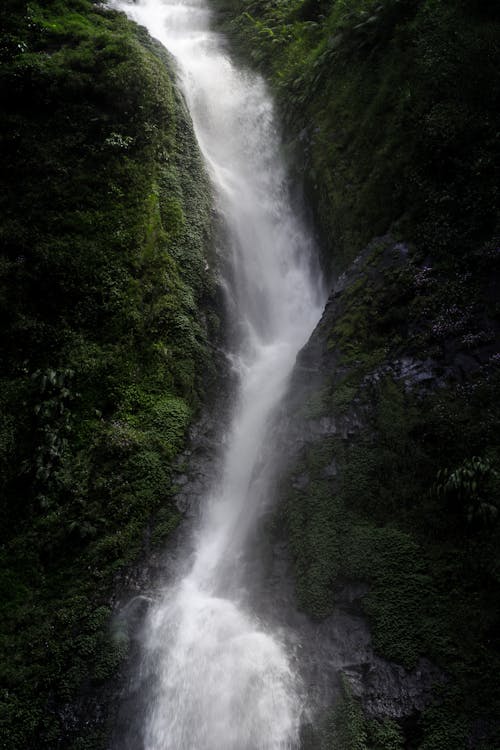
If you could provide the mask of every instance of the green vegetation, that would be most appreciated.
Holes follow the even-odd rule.
[[[351,694],[347,683],[343,681],[341,699],[325,724],[321,745],[324,750],[335,748],[339,750],[368,750],[365,721],[361,707]]]
[[[108,635],[109,610],[106,603],[115,575],[142,552],[147,524],[152,524],[152,544],[161,544],[181,520],[172,500],[172,458],[182,449],[188,425],[210,387],[214,372],[207,342],[217,324],[213,277],[206,267],[210,241],[210,192],[184,105],[173,84],[169,57],[146,34],[119,15],[87,0],[55,0],[51,2],[2,2],[0,89],[2,93],[1,140],[0,281],[1,351],[0,394],[1,573],[0,746],[7,749],[97,747],[105,732],[104,724],[73,738],[64,714],[83,686],[90,690],[113,674],[127,645]]]
[[[224,24],[242,55],[260,67],[276,91],[286,123],[288,145],[303,176],[323,234],[326,267],[342,271],[373,237],[391,231],[417,243],[424,256],[459,261],[489,241],[498,226],[498,185],[495,175],[496,136],[495,119],[500,103],[500,87],[498,82],[500,23],[498,4],[489,0],[293,0],[218,0]]]
[[[340,700],[333,711],[323,721],[319,733],[318,747],[322,750],[403,750],[403,738],[400,728],[395,722],[388,720],[367,719],[358,700],[353,696],[346,680],[342,679]]]
[[[408,278],[412,275],[411,264],[389,263],[390,243],[383,253],[379,247],[365,258],[362,283],[356,270],[324,319],[319,336],[336,367],[326,368],[319,390],[306,387],[308,409],[301,415],[307,419],[336,416],[339,435],[309,443],[283,485],[284,502],[281,508],[294,562],[299,605],[317,619],[333,612],[337,587],[342,588],[346,580],[368,582],[369,590],[361,602],[371,626],[375,651],[411,670],[421,657],[426,656],[442,669],[446,678],[436,693],[437,702],[423,714],[420,724],[406,727],[408,747],[462,749],[481,727],[482,750],[493,750],[500,741],[493,719],[500,707],[500,659],[495,635],[499,628],[500,594],[498,556],[500,529],[498,521],[500,482],[500,411],[497,397],[500,381],[497,359],[493,356],[464,379],[406,385],[395,369],[399,357],[410,352],[424,358],[435,349],[436,332],[423,336],[417,317],[435,310],[438,304],[429,290],[424,304],[408,295]],[[363,729],[351,736],[344,714],[331,718],[335,739],[329,747],[376,748],[378,740]],[[382,333],[383,317],[372,312],[385,309],[388,295],[398,291],[402,294],[394,312],[405,310],[405,337],[384,338]],[[454,345],[460,348],[464,335],[464,327],[454,329]],[[343,426],[355,417],[358,426],[342,438]],[[449,338],[448,349],[455,351]]]

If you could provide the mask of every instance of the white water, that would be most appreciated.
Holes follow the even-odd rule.
[[[141,0],[134,5],[118,0],[114,3],[161,41],[177,58],[181,83],[195,127],[195,131],[213,181],[219,210],[227,225],[231,268],[229,284],[238,328],[238,348],[232,359],[239,376],[239,393],[227,444],[222,481],[208,492],[195,533],[194,552],[187,574],[163,592],[149,615],[144,645],[146,662],[153,675],[148,714],[144,719],[144,747],[148,750],[276,750],[296,747],[303,708],[299,681],[282,638],[246,609],[240,572],[244,542],[266,500],[266,476],[260,470],[266,427],[271,412],[282,396],[298,350],[304,345],[320,316],[322,299],[309,271],[313,244],[291,209],[274,121],[272,102],[261,77],[238,71],[228,58],[217,34],[210,30],[210,12],[203,0]]]

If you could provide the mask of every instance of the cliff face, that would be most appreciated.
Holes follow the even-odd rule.
[[[220,3],[220,24],[230,33],[235,51],[261,69],[275,91],[286,123],[285,138],[319,225],[324,263],[336,282],[321,322],[301,355],[279,422],[288,468],[283,471],[276,550],[284,544],[291,559],[298,607],[318,624],[323,678],[337,685],[336,709],[324,718],[324,730],[306,740],[313,748],[498,748],[498,633],[499,449],[498,187],[495,180],[498,151],[493,113],[498,106],[499,14],[492,2],[269,2],[258,0],[250,3]],[[351,652],[340,657],[332,652],[342,641],[326,634],[347,616],[345,632],[361,618],[370,625],[374,654],[351,639]]]
[[[218,0],[221,20],[242,55],[260,68],[275,90],[286,123],[285,139],[304,180],[322,232],[326,266],[339,274],[373,238],[391,231],[443,263],[460,262],[489,244],[498,229],[495,113],[499,104],[498,67],[499,14],[495,2],[414,0],[286,0],[253,0],[245,4],[235,0]]]
[[[0,82],[2,92],[0,221],[1,407],[0,430],[2,642],[1,677],[2,748],[92,747],[98,736],[71,737],[68,708],[81,685],[96,686],[112,674],[126,647],[108,636],[107,596],[116,574],[145,548],[162,543],[181,518],[170,496],[172,461],[184,445],[187,428],[211,387],[214,365],[208,342],[218,328],[211,261],[210,191],[184,104],[173,82],[172,63],[164,51],[124,17],[85,0],[61,2],[3,3]]]
[[[391,747],[496,748],[498,657],[495,641],[499,598],[497,574],[498,548],[498,392],[500,376],[493,334],[499,330],[492,320],[490,340],[463,347],[469,336],[462,328],[444,339],[428,317],[433,291],[441,282],[416,267],[405,246],[386,236],[371,244],[334,287],[319,326],[299,357],[288,397],[278,421],[286,459],[280,482],[279,543],[286,543],[293,573],[298,607],[315,621],[321,661],[316,668],[324,680],[337,687],[334,713],[325,720],[324,738],[312,741],[311,747],[382,748]],[[351,634],[363,631],[363,620],[371,629],[368,644]],[[342,631],[331,639],[331,628]],[[310,661],[319,661],[313,648]]]

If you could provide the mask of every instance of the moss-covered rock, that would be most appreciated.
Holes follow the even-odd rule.
[[[74,723],[69,706],[82,686],[99,685],[113,673],[123,656],[124,644],[113,641],[107,632],[109,613],[106,602],[115,575],[141,553],[145,529],[154,517],[152,543],[162,543],[182,517],[172,501],[172,460],[184,447],[187,428],[210,389],[215,371],[208,342],[217,325],[211,250],[211,193],[183,100],[175,85],[169,54],[123,16],[86,0],[67,0],[58,2],[4,3],[0,51],[2,181],[0,203],[1,412],[0,427],[2,656],[0,661],[2,748],[97,747],[105,732],[105,723],[83,736]]]
[[[420,286],[423,270],[415,265],[414,255],[387,238],[369,247],[335,286],[319,326],[300,355],[287,401],[282,408],[283,437],[289,468],[282,479],[282,504],[279,512],[293,562],[298,605],[313,618],[320,621],[342,607],[346,582],[367,584],[359,602],[370,625],[375,653],[409,670],[419,669],[422,657],[430,658],[440,671],[434,673],[435,702],[418,720],[398,703],[398,694],[373,701],[372,680],[381,663],[367,664],[366,670],[345,670],[347,682],[356,674],[356,694],[377,722],[395,715],[410,747],[494,747],[498,741],[493,718],[498,710],[498,653],[492,634],[497,630],[500,593],[498,574],[500,456],[498,450],[499,409],[495,395],[500,383],[496,346],[499,322],[487,316],[488,300],[476,303],[466,323],[448,327],[445,345],[435,345],[442,332],[433,330],[432,317],[440,304],[440,280]],[[353,708],[333,720],[333,736],[343,738],[340,746],[359,747],[344,721]],[[376,722],[370,731],[362,720],[361,747],[376,748],[385,730]],[[495,343],[466,335],[464,326],[481,327],[487,318]],[[464,368],[465,352],[472,362]]]

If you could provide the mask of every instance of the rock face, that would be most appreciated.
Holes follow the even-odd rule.
[[[435,323],[444,316],[438,278],[420,285],[422,268],[407,247],[384,236],[370,245],[336,283],[317,329],[299,355],[288,394],[276,417],[273,439],[277,452],[279,506],[271,526],[268,557],[269,599],[285,614],[278,619],[299,633],[306,690],[323,712],[333,706],[333,742],[343,740],[342,718],[358,700],[365,716],[356,724],[360,747],[380,747],[377,733],[387,720],[393,720],[398,742],[432,748],[442,734],[451,747],[479,747],[473,729],[483,710],[478,704],[464,709],[457,683],[466,667],[453,659],[454,650],[463,650],[463,638],[477,658],[478,648],[488,650],[487,606],[481,618],[475,617],[467,587],[472,586],[478,599],[488,582],[495,554],[490,544],[499,532],[494,520],[485,523],[472,519],[477,498],[469,497],[469,512],[449,488],[438,490],[442,467],[467,467],[467,455],[491,455],[494,438],[489,425],[499,419],[492,397],[498,382],[497,348],[499,324],[488,315],[488,297],[460,317],[455,310],[444,331]],[[484,472],[475,472],[481,495],[492,499],[495,481],[486,458]],[[491,649],[480,670],[490,685],[497,679],[491,668],[496,657]],[[329,747],[318,735],[307,747]],[[481,573],[463,573],[470,564],[481,565]],[[489,550],[481,562],[477,558],[477,544]],[[467,429],[472,444],[466,446],[459,437]],[[493,737],[491,703],[487,725]]]
[[[370,627],[362,606],[363,598],[369,593],[370,585],[363,582],[338,582],[335,592],[335,603],[330,614],[320,621],[298,610],[288,544],[284,541],[274,538],[268,551],[264,590],[259,592],[260,606],[264,608],[267,617],[281,626],[288,635],[302,671],[305,699],[317,717],[342,700],[343,677],[347,682],[351,695],[360,700],[368,716],[374,718],[404,719],[424,710],[432,702],[432,688],[445,679],[442,671],[425,658],[419,658],[412,669],[406,669],[400,665],[383,658],[375,651]]]

